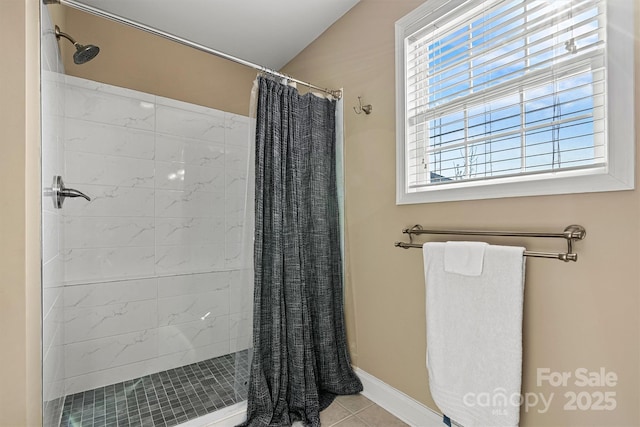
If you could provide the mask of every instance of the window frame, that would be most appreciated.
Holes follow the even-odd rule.
[[[634,41],[634,0],[609,0],[605,2],[607,20],[605,70],[606,105],[605,130],[607,136],[606,165],[594,168],[534,174],[483,180],[463,181],[427,186],[419,191],[409,192],[407,182],[408,160],[405,135],[407,125],[405,96],[407,79],[405,50],[407,37],[439,18],[459,9],[466,10],[478,4],[473,0],[429,0],[395,23],[396,54],[396,205],[467,200],[629,190],[635,189]]]

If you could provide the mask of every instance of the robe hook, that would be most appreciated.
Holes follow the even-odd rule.
[[[356,114],[360,114],[363,112],[367,115],[371,114],[372,110],[372,104],[362,105],[361,97],[359,95],[358,98],[358,103],[359,103],[358,107],[353,107],[354,110]]]

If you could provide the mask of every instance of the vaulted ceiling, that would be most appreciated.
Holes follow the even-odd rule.
[[[83,3],[149,26],[243,59],[277,70],[287,63],[358,2],[360,0],[78,0]]]

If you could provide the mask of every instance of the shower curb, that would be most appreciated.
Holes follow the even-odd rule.
[[[217,411],[189,421],[181,424],[176,427],[235,427],[246,420],[247,401],[243,401]]]

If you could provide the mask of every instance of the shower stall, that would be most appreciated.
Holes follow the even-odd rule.
[[[74,43],[79,62],[91,60],[98,52],[97,46],[83,46],[52,24],[46,7],[42,8],[42,64],[43,370],[44,426],[176,425],[228,407],[239,408],[246,395],[251,334],[252,297],[251,250],[243,241],[252,234],[251,212],[246,209],[249,157],[250,119],[240,115],[65,75],[57,42],[60,36]]]

